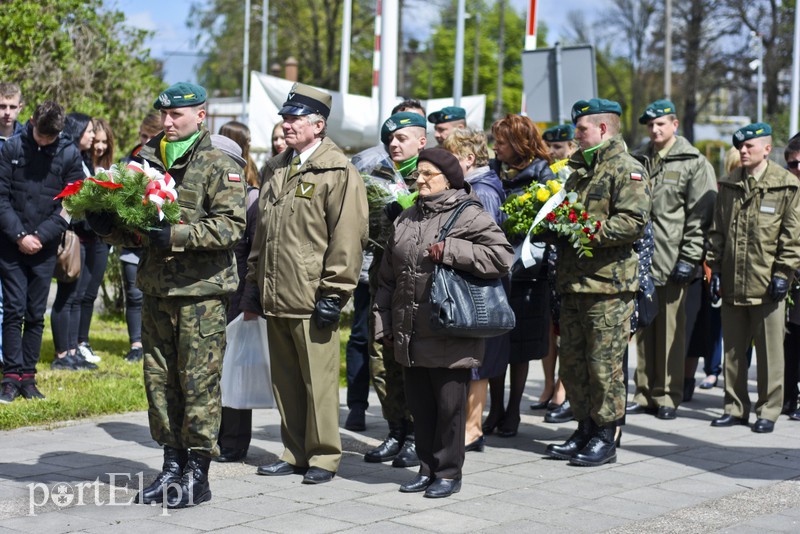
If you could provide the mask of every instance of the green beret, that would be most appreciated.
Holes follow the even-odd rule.
[[[445,107],[439,111],[428,114],[427,120],[434,124],[437,124],[462,120],[466,120],[466,110],[461,107],[452,106],[448,107]]]
[[[544,141],[549,142],[555,142],[568,141],[574,139],[575,127],[571,124],[561,124],[545,129],[542,135]]]
[[[614,101],[603,99],[593,98],[589,100],[580,100],[573,105],[571,114],[574,125],[580,117],[588,115],[612,113],[618,115],[622,115],[622,110],[620,104]]]
[[[161,93],[160,93],[153,106],[156,110],[195,106],[206,102],[207,94],[205,89],[201,86],[193,83],[185,82],[179,82],[169,87]]]
[[[385,144],[389,144],[391,135],[394,132],[403,128],[414,126],[420,127],[426,130],[427,126],[425,118],[417,113],[413,112],[398,112],[385,121],[381,130],[381,141]]]
[[[675,106],[671,101],[663,99],[659,99],[647,106],[647,107],[639,119],[639,124],[646,124],[651,120],[667,115],[676,115],[676,110]]]
[[[738,149],[744,142],[750,139],[772,135],[772,129],[770,125],[762,122],[753,123],[743,127],[736,131],[733,135],[733,146]]]
[[[280,115],[301,116],[313,114],[321,114],[326,120],[329,116],[332,103],[332,98],[330,94],[301,83],[295,83],[291,89],[286,100],[283,105],[278,114]]]

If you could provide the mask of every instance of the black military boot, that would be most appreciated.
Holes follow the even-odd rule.
[[[559,445],[555,444],[551,444],[547,446],[546,453],[551,457],[556,459],[565,460],[571,459],[573,455],[580,451],[588,444],[592,437],[594,426],[593,420],[589,417],[579,422],[578,426],[575,432],[569,437],[565,443]]]
[[[596,426],[591,439],[587,445],[573,456],[570,458],[570,464],[581,466],[598,466],[608,463],[616,463],[616,450],[615,439],[616,421],[602,426]]]
[[[379,445],[365,454],[364,459],[366,462],[375,463],[390,461],[394,460],[399,453],[405,437],[405,425],[401,422],[397,423],[389,422],[389,433],[385,440]]]
[[[188,461],[181,478],[179,487],[173,486],[168,487],[167,506],[169,509],[190,507],[211,500],[212,495],[210,489],[208,479],[208,475],[211,459],[211,457],[202,455],[196,452],[192,451],[188,453]]]
[[[140,504],[163,503],[166,488],[171,484],[179,484],[185,467],[188,461],[188,452],[185,450],[181,450],[166,446],[164,448],[164,460],[161,472],[150,485],[139,492],[135,498],[135,502]]]
[[[415,436],[412,422],[406,422],[407,432],[400,451],[394,459],[391,466],[401,468],[420,466],[420,462],[416,451],[415,440]]]

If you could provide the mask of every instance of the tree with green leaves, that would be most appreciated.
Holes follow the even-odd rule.
[[[338,88],[339,80],[343,0],[289,0],[283,3],[272,2],[268,19],[269,40],[276,45],[269,47],[268,66],[275,62],[282,64],[291,55],[299,61],[299,80],[310,84],[333,89]],[[219,97],[241,94],[241,77],[243,62],[244,2],[240,0],[203,0],[193,1],[190,12],[189,23],[198,32],[197,45],[208,53],[199,70],[199,81]],[[350,93],[370,94],[372,79],[372,52],[374,40],[374,1],[354,0],[352,10],[351,52],[350,63]],[[252,0],[249,46],[250,70],[257,70],[261,55],[262,2]]]
[[[442,10],[441,21],[433,30],[431,38],[423,49],[418,41],[409,41],[410,48],[415,51],[407,78],[407,95],[417,98],[442,98],[451,96],[453,92],[453,68],[455,53],[457,3],[453,0]],[[499,52],[498,40],[500,16],[499,4],[494,2],[490,4],[484,0],[467,0],[466,11],[472,15],[465,25],[464,72],[462,94],[471,94],[476,50],[478,55],[478,93],[487,95],[486,112],[486,128],[490,125],[495,107]],[[521,104],[522,86],[521,55],[524,47],[525,19],[509,5],[504,8],[504,42],[502,104],[502,114],[518,112]],[[545,46],[547,35],[546,25],[540,24],[537,34],[537,41],[540,46]],[[477,31],[478,47],[474,46]],[[481,14],[478,24],[478,18],[472,14]]]
[[[3,44],[3,52],[0,56],[0,69],[4,81],[19,83],[26,103],[21,119],[28,118],[37,104],[47,99],[57,101],[69,111],[78,111],[108,120],[123,151],[136,140],[139,124],[163,85],[158,76],[159,65],[149,57],[149,51],[143,46],[149,32],[126,27],[123,13],[106,10],[101,0],[56,0],[45,2],[32,2],[25,0],[4,0],[0,12],[0,40]]]

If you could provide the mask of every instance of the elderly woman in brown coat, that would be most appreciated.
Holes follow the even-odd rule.
[[[375,338],[386,344],[393,344],[396,360],[403,366],[407,401],[415,422],[417,452],[420,460],[420,472],[412,481],[401,486],[400,492],[425,492],[425,497],[446,497],[460,490],[465,451],[466,397],[471,368],[481,365],[484,352],[483,339],[444,336],[430,327],[431,306],[430,299],[432,275],[436,263],[441,263],[483,278],[500,278],[508,272],[513,258],[513,250],[500,229],[489,214],[477,205],[467,206],[443,242],[437,242],[440,230],[456,207],[468,200],[476,200],[455,156],[441,148],[425,149],[419,154],[417,183],[419,194],[416,204],[402,212],[396,221],[380,267],[379,286],[373,311],[376,323]]]

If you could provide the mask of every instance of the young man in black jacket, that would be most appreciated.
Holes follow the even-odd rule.
[[[83,178],[80,155],[72,140],[61,136],[65,118],[64,109],[55,102],[47,101],[37,107],[30,121],[20,134],[9,139],[0,150],[0,275],[5,303],[2,324],[4,374],[0,387],[0,403],[10,403],[21,395],[26,399],[45,398],[36,387],[35,374],[39,358],[47,299],[56,261],[58,243],[68,224],[62,213],[61,201],[54,199],[68,183]]]

